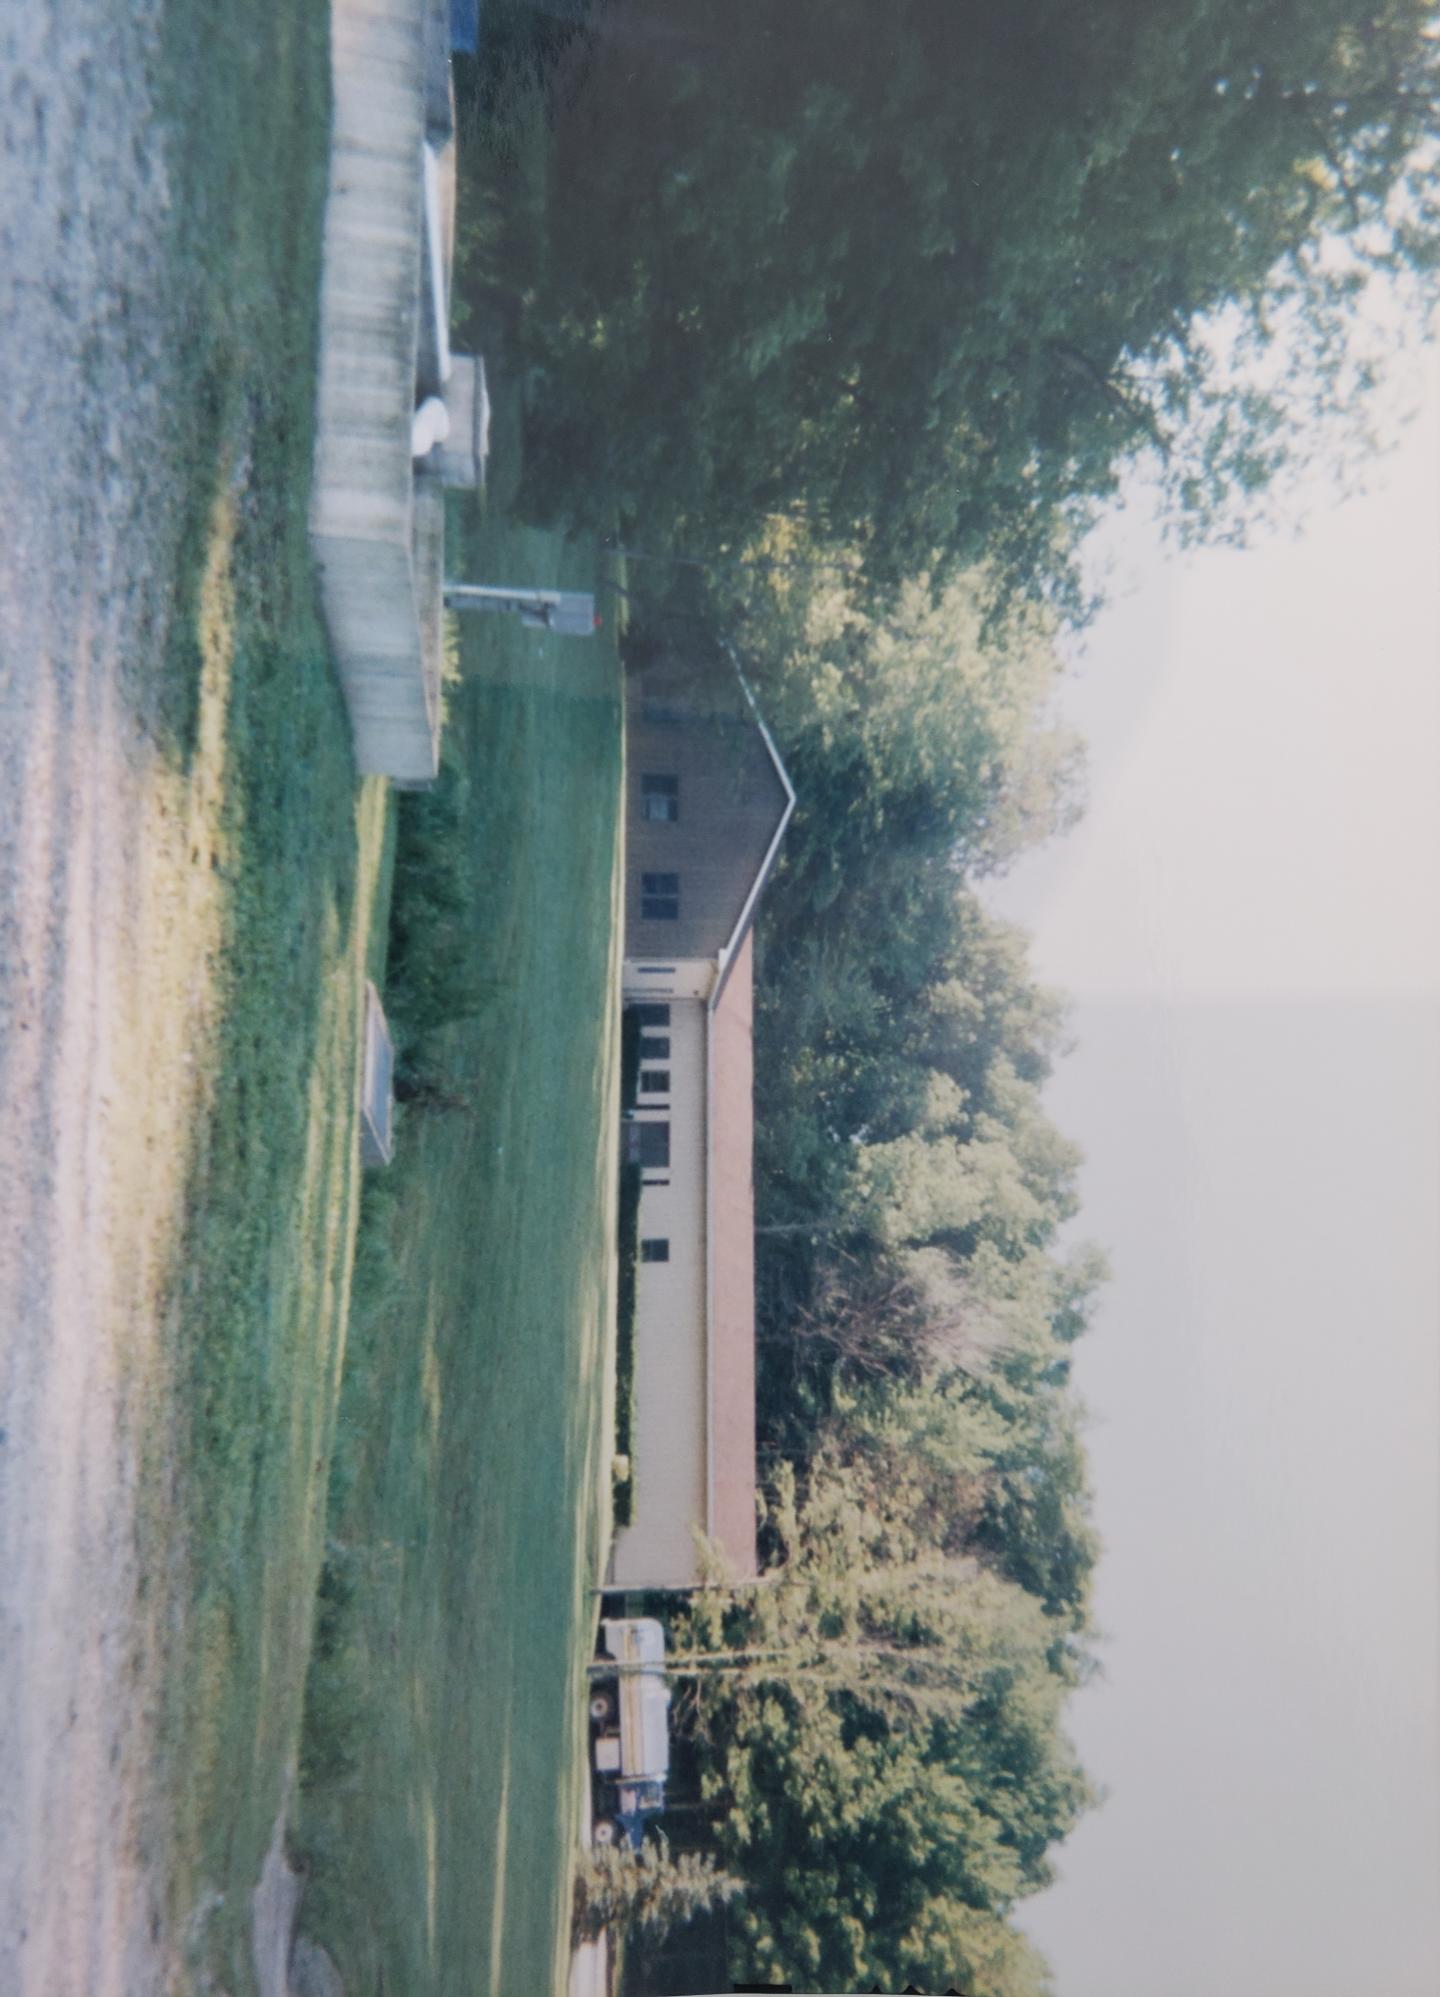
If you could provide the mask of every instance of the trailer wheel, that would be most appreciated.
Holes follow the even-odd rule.
[[[593,1721],[602,1722],[610,1718],[614,1709],[611,1697],[607,1692],[600,1692],[592,1696],[589,1705],[590,1716]]]

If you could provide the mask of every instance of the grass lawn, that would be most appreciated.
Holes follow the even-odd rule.
[[[249,1901],[297,1750],[324,1530],[324,1499],[344,1340],[359,1190],[355,1111],[360,993],[387,899],[390,802],[384,785],[356,779],[345,711],[314,598],[307,534],[320,238],[328,142],[328,11],[319,3],[278,10],[254,0],[199,0],[165,14],[161,45],[173,235],[165,244],[169,428],[155,440],[174,512],[167,530],[174,613],[158,654],[135,663],[135,696],[160,750],[145,807],[142,951],[125,1021],[138,1110],[125,1182],[131,1209],[118,1252],[159,1338],[135,1339],[140,1554],[164,1670],[157,1713],[156,1814],[146,1833],[169,1885],[169,1919],[189,1958],[187,1989],[250,1990]]]
[[[367,1197],[332,1489],[331,1548],[307,1721],[300,1839],[312,1872],[304,1923],[336,1956],[350,1993],[561,1989],[568,1964],[569,1888],[580,1814],[585,1662],[592,1640],[613,1432],[614,1206],[617,1131],[621,740],[618,661],[609,643],[549,638],[498,620],[471,620],[463,629],[464,684],[452,693],[448,727],[467,782],[460,824],[468,860],[469,946],[478,1014],[435,1035],[427,1063],[441,1072],[451,1106],[405,1112],[393,1167]],[[594,550],[472,521],[464,540],[470,575],[589,581]]]
[[[330,1498],[329,1545],[306,1716],[297,1838],[309,1871],[303,1926],[334,1953],[350,1995],[564,1989],[585,1738],[584,1672],[597,1613],[592,1593],[608,1541],[613,1438],[623,733],[619,666],[611,624],[595,639],[556,639],[495,617],[461,621],[462,680],[449,691],[444,821],[464,910],[447,931],[471,1014],[430,1035],[421,1058],[440,1102],[402,1106],[395,1164],[367,1183]],[[462,126],[458,339],[485,352],[495,401],[488,495],[451,504],[449,573],[470,580],[591,587],[597,576],[596,544],[516,526],[509,511],[520,469],[519,392],[505,355],[506,279],[537,252],[545,143],[533,92],[523,90],[501,146]],[[408,847],[397,869],[397,937],[406,935]],[[408,987],[396,964],[391,999],[402,1010]]]
[[[611,623],[593,639],[556,639],[494,616],[461,620],[461,678],[447,696],[447,790],[400,809],[438,808],[450,886],[462,906],[434,947],[467,1015],[430,1033],[418,1058],[440,1101],[401,1107],[395,1163],[367,1182],[330,1505],[330,1546],[306,1716],[298,1837],[310,1874],[303,1924],[338,1960],[349,1992],[562,1990],[569,1965],[569,1909],[585,1757],[585,1676],[609,1517],[613,1408],[623,752],[621,678]],[[494,405],[488,495],[450,502],[448,573],[472,580],[593,586],[596,543],[516,526],[509,510],[519,471],[519,392],[505,353],[507,294],[543,247],[543,132],[532,90],[521,89],[506,121],[462,129],[456,338],[485,352]],[[394,937],[407,937],[409,844],[398,858]],[[400,1012],[418,987],[415,963],[394,966],[389,996]]]
[[[465,683],[451,691],[452,758],[465,772],[463,839],[476,1011],[431,1047],[460,1106],[402,1114],[396,1166],[370,1180],[363,1228],[355,1108],[363,978],[382,980],[397,839],[394,797],[354,773],[348,724],[315,602],[306,530],[328,110],[326,8],[201,0],[163,17],[172,216],[171,429],[156,442],[173,496],[174,615],[162,648],[136,670],[136,695],[162,753],[149,810],[142,973],[124,998],[134,1071],[152,1077],[133,1131],[133,1221],[119,1250],[162,1338],[136,1342],[141,1554],[162,1673],[154,1844],[189,1961],[187,1990],[250,1991],[250,1897],[307,1728],[291,1830],[313,1865],[305,1921],[345,1967],[350,1993],[555,1986],[563,1977],[582,1756],[583,1675],[607,1516],[613,1406],[621,741],[618,662],[611,641],[557,641],[491,620],[465,630]],[[596,548],[510,527],[503,474],[487,502],[456,510],[451,567],[474,577],[590,584]],[[502,366],[497,369],[496,465],[517,463]]]

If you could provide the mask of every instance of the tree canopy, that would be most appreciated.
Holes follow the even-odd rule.
[[[802,1499],[788,1472],[777,1478],[769,1523],[782,1553],[766,1587],[741,1595],[701,1594],[676,1621],[674,1671],[689,1686],[689,1726],[711,1747],[703,1781],[722,1861],[748,1881],[738,1918],[737,1967],[747,1977],[781,1977],[804,1989],[962,1987],[980,1997],[1026,1997],[1045,1988],[1044,1965],[1008,1923],[1016,1899],[1050,1880],[1046,1854],[1091,1797],[1058,1720],[1078,1666],[1041,1606],[1021,1587],[927,1545],[903,1505],[871,1505],[836,1444],[829,1444],[811,1467]]]
[[[530,313],[532,492],[540,503],[581,505],[587,489],[633,524],[701,546],[745,545],[768,517],[801,514],[824,544],[861,548],[876,583],[987,563],[993,585],[1081,608],[1071,556],[1076,531],[1138,455],[1153,458],[1175,508],[1211,532],[1233,531],[1317,417],[1361,407],[1369,369],[1350,339],[1358,293],[1371,273],[1432,274],[1440,231],[1433,167],[1440,116],[1440,53],[1425,0],[1085,0],[897,0],[882,8],[866,0],[609,0],[570,47],[556,91],[547,266]]]

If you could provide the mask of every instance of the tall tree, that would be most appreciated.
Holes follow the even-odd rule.
[[[849,923],[856,890],[891,897],[931,859],[973,876],[1003,867],[1017,852],[1064,828],[1075,816],[1079,743],[1048,714],[1061,674],[1049,620],[1032,612],[987,621],[984,572],[967,573],[936,590],[925,577],[908,581],[882,609],[867,603],[855,570],[788,591],[738,592],[726,602],[803,802],[787,839],[774,906],[778,922],[801,896],[819,913],[845,893]]]
[[[1376,272],[1429,279],[1440,235],[1434,165],[1440,62],[1427,0],[1013,0],[791,0],[615,0],[596,11],[556,87],[548,275],[532,295],[531,492],[553,506],[593,491],[600,506],[695,542],[746,542],[766,517],[800,508],[823,543],[862,547],[873,579],[950,573],[985,556],[993,584],[1081,607],[1069,552],[1076,529],[1136,455],[1151,455],[1177,509],[1211,531],[1234,530],[1313,421],[1361,405],[1369,369],[1352,342],[1357,295]]]
[[[1049,1881],[1047,1853],[1091,1797],[1058,1720],[1072,1674],[1059,1666],[1054,1623],[1021,1588],[932,1549],[895,1507],[871,1511],[852,1470],[827,1450],[812,1467],[803,1496],[789,1476],[777,1479],[773,1526],[782,1557],[767,1588],[697,1596],[675,1623],[676,1670],[690,1681],[685,1720],[708,1750],[703,1781],[721,1861],[748,1881],[735,1929],[734,1973],[814,1989],[958,1985],[980,1997],[1014,1997],[1043,1988],[1043,1966],[1008,1924],[1015,1900]]]

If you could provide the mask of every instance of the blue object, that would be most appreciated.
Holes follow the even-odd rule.
[[[450,38],[452,50],[472,55],[477,53],[480,0],[449,0],[450,24]]]

